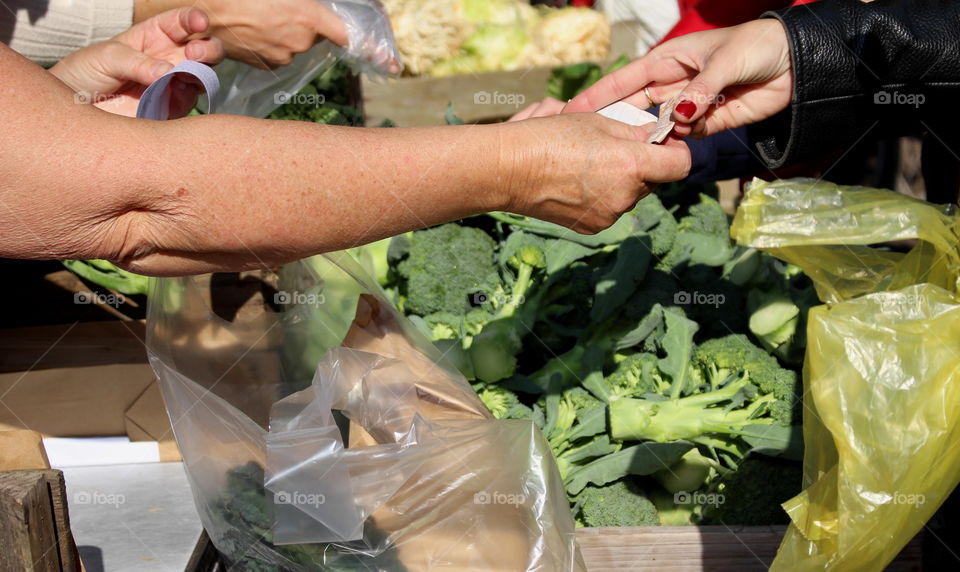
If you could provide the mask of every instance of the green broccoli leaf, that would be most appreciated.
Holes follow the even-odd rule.
[[[772,424],[753,424],[745,427],[741,430],[740,435],[751,447],[751,451],[770,456],[777,456],[791,460],[802,461],[803,455],[802,426],[784,426]]]
[[[649,237],[631,236],[624,240],[617,250],[617,257],[613,268],[598,281],[594,300],[591,312],[591,319],[601,321],[606,319],[619,309],[636,289],[638,285],[643,279],[648,269],[651,257]]]
[[[601,486],[629,475],[649,475],[675,463],[694,446],[690,443],[679,441],[670,443],[657,443],[649,442],[631,446],[576,468],[568,474],[565,483],[568,494],[578,494],[589,484]]]
[[[675,399],[682,395],[689,393],[692,389],[692,382],[691,365],[694,349],[693,338],[699,327],[695,322],[672,312],[664,312],[666,331],[660,343],[667,356],[659,361],[660,370],[671,377],[671,398]]]

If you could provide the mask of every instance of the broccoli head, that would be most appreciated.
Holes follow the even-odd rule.
[[[711,266],[722,266],[732,258],[734,251],[729,234],[729,224],[727,216],[717,201],[701,193],[699,202],[690,207],[687,215],[679,220],[675,237],[670,249],[662,258],[657,267],[662,270],[670,270],[686,264],[703,264]]]
[[[740,463],[736,471],[731,471],[712,488],[721,496],[724,502],[706,507],[704,522],[708,524],[739,525],[757,525],[788,524],[790,520],[781,505],[801,492],[802,484],[802,467],[800,463],[761,455],[750,455]]]
[[[484,404],[497,419],[532,419],[532,409],[520,402],[516,394],[504,388],[497,386],[489,386],[481,388],[478,392],[478,395]]]
[[[600,487],[589,485],[576,497],[579,521],[586,526],[595,527],[660,526],[660,519],[656,508],[631,479],[625,478]]]
[[[482,230],[451,223],[434,228],[413,232],[409,239],[408,257],[399,264],[397,269],[404,282],[401,292],[406,296],[405,310],[420,315],[426,315],[438,312],[448,312],[454,314],[464,314],[470,310],[472,305],[480,303],[500,286],[500,279],[497,271],[494,240]]]
[[[800,383],[795,372],[781,367],[777,359],[752,343],[744,334],[732,334],[727,336],[706,341],[699,345],[694,353],[693,361],[710,385],[715,387],[730,375],[743,371],[748,373],[751,383],[763,394],[772,394],[774,398],[768,405],[768,416],[778,425],[788,426],[800,424],[802,415],[800,394],[801,390]]]
[[[748,375],[744,374],[726,383],[718,389],[674,399],[655,397],[640,399],[624,398],[613,401],[610,405],[610,418],[611,436],[617,440],[666,442],[684,440],[699,442],[702,436],[713,434],[737,436],[743,428],[757,424],[769,424],[773,421],[764,415],[766,409],[775,399],[772,394],[759,395]]]
[[[658,359],[656,355],[649,353],[635,353],[627,356],[617,364],[616,369],[598,383],[593,383],[593,379],[584,379],[584,385],[599,398],[607,402],[611,402],[621,398],[630,397],[640,397],[646,394],[663,392],[668,384],[659,373],[658,366]]]

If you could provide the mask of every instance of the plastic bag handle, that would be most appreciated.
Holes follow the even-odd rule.
[[[201,82],[210,103],[208,113],[214,113],[214,102],[219,91],[219,80],[213,69],[202,63],[189,60],[185,60],[148,86],[142,95],[137,110],[136,117],[155,120],[169,120],[169,84],[176,74],[186,74]]]

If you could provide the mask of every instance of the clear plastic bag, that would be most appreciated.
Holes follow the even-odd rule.
[[[334,252],[285,266],[277,275],[222,275],[154,281],[148,314],[148,346],[205,529],[234,570],[540,570],[583,570],[565,492],[547,442],[530,421],[494,420],[461,374],[445,366],[439,352],[380,295],[380,290],[349,255]]]
[[[758,247],[797,265],[814,280],[823,305],[809,311],[804,378],[804,492],[783,505],[792,521],[772,568],[783,570],[881,570],[911,540],[960,481],[960,265],[960,221],[953,206],[933,205],[889,191],[835,185],[818,181],[800,179],[751,183],[731,229],[738,243]],[[907,253],[874,245],[916,239]]]
[[[281,105],[323,71],[340,59],[344,59],[356,70],[375,76],[386,76],[393,65],[397,74],[400,70],[400,57],[386,11],[379,0],[317,0],[341,19],[347,31],[348,47],[344,50],[327,41],[319,43],[306,52],[297,54],[291,64],[272,70],[263,70],[235,61],[227,60],[215,67],[222,87],[215,104],[220,113],[258,117],[264,117]]]

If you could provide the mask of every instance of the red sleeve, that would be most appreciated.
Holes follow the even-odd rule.
[[[734,2],[727,0],[678,0],[680,11],[680,20],[661,42],[679,36],[695,32],[737,25],[757,18],[766,11],[780,9],[793,5],[803,4],[814,0],[738,0]]]

